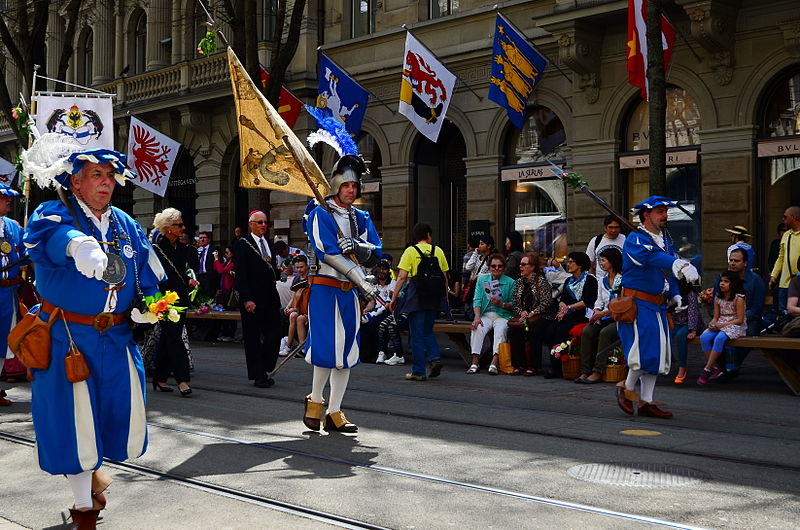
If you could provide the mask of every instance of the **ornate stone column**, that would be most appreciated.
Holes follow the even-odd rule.
[[[93,62],[92,66],[93,72],[92,84],[100,84],[110,82],[114,76],[113,67],[114,60],[115,38],[113,32],[114,25],[113,8],[111,2],[110,1],[96,3],[96,22],[93,26]]]

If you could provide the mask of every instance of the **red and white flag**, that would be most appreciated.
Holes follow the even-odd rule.
[[[16,168],[12,163],[8,161],[3,158],[0,158],[0,183],[12,186],[15,179],[17,173]]]
[[[281,87],[277,109],[278,113],[284,120],[290,129],[294,127],[303,107],[303,102],[291,93],[285,86]],[[266,89],[269,79],[269,74],[263,66],[260,66],[260,70],[262,87]]]
[[[432,141],[436,142],[452,97],[456,78],[424,45],[407,32],[406,36],[404,58],[400,93],[399,112],[410,120],[420,132]]]
[[[649,89],[647,77],[648,57],[648,49],[646,31],[647,9],[647,0],[628,0],[628,37],[627,44],[628,48],[627,65],[630,84],[641,89],[641,97],[649,101]],[[676,29],[662,16],[661,24],[662,42],[665,73],[668,70],[676,38]]]
[[[165,195],[167,184],[181,144],[140,121],[132,116],[128,136],[128,166],[136,171],[138,177],[132,181],[142,187],[161,196]]]

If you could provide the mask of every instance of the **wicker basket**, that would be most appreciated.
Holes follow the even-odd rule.
[[[626,378],[627,366],[619,364],[617,365],[607,365],[602,377],[603,382],[610,382],[615,383],[621,381]]]
[[[566,361],[562,361],[562,371],[564,379],[568,379],[570,380],[574,379],[578,376],[580,372],[581,362],[581,358],[578,356],[569,356]]]

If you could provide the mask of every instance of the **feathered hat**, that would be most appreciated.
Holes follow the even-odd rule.
[[[332,111],[328,108],[319,108],[306,105],[306,109],[316,120],[320,128],[308,135],[308,145],[313,148],[317,143],[322,142],[334,148],[340,157],[332,169],[330,181],[330,195],[335,195],[344,182],[356,182],[358,186],[357,198],[361,196],[361,175],[368,173],[366,165],[358,150],[357,145],[350,134],[340,122],[333,117]]]
[[[25,174],[31,174],[39,187],[43,189],[50,187],[55,188],[57,184],[66,189],[70,187],[70,176],[78,173],[87,161],[100,164],[109,164],[113,167],[117,184],[124,186],[126,179],[136,178],[136,174],[126,166],[126,155],[110,149],[86,149],[71,137],[57,133],[46,133],[38,138],[29,149],[23,151],[21,157]]]
[[[635,216],[644,211],[653,209],[659,206],[676,207],[677,203],[669,198],[661,196],[651,196],[631,208],[630,213]]]
[[[20,195],[20,192],[14,189],[8,185],[0,183],[0,195],[12,198]]]

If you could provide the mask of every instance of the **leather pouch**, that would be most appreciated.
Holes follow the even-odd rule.
[[[635,321],[637,313],[637,306],[634,298],[630,296],[620,296],[611,300],[608,305],[608,308],[614,321],[622,323],[632,323]]]
[[[50,317],[49,322],[44,322],[39,316],[39,312],[26,314],[15,326],[8,335],[8,346],[26,368],[31,369],[45,369],[49,368],[51,357],[51,344],[50,329],[60,311],[57,309]]]
[[[67,378],[70,382],[75,383],[88,379],[90,375],[90,371],[84,357],[75,344],[72,342],[64,360],[65,364],[65,373]]]

